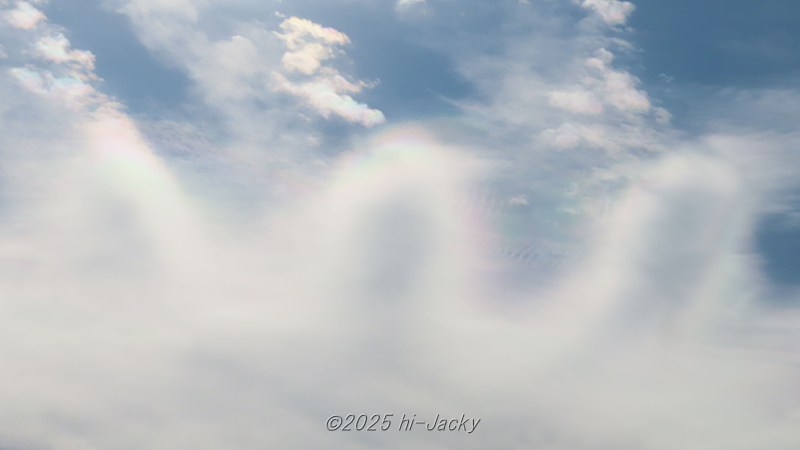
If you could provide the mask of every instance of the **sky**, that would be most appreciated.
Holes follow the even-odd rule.
[[[0,0],[0,450],[304,449],[793,450],[800,446],[800,135],[800,3],[788,0],[706,2],[595,0]],[[329,431],[330,416],[393,414],[387,431]],[[440,417],[481,419],[474,431],[398,430],[403,415],[430,422]]]

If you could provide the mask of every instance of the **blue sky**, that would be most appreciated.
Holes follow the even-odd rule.
[[[84,1],[0,0],[0,409],[0,449],[55,448],[71,450],[327,448],[522,449],[796,449],[800,443],[800,177],[800,84],[800,4],[793,1],[666,2],[609,0],[88,0]],[[482,418],[474,433],[413,431],[331,432],[324,428],[328,416],[352,413]]]
[[[768,1],[760,4],[746,1],[725,2],[724,10],[711,9],[719,5],[682,1],[668,2],[646,1],[637,3],[637,10],[631,19],[631,25],[637,29],[635,41],[642,48],[647,79],[653,79],[663,73],[683,83],[717,86],[761,87],[767,85],[795,84],[800,62],[797,55],[800,32],[792,25],[797,22],[800,11],[791,1]]]

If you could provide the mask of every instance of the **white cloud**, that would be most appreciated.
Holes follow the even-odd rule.
[[[291,17],[281,21],[280,27],[283,33],[275,33],[279,38],[285,42],[288,51],[283,56],[282,60],[284,68],[288,71],[297,71],[306,75],[311,75],[319,69],[324,61],[334,56],[334,46],[342,46],[350,43],[349,38],[344,34],[334,29],[323,27],[306,19]]]
[[[12,67],[8,72],[24,87],[32,92],[52,98],[66,106],[73,108],[80,109],[94,103],[99,104],[108,103],[109,99],[97,91],[92,85],[92,81],[97,79],[94,70],[94,55],[87,51],[72,49],[69,42],[63,34],[54,32],[46,22],[42,22],[38,30],[34,48],[38,57],[50,64],[30,64],[24,67]]]
[[[526,206],[529,204],[526,196],[524,195],[516,195],[509,199],[509,204],[513,206]]]
[[[575,76],[580,79],[580,86],[550,91],[549,96],[549,105],[576,115],[558,125],[546,129],[539,135],[547,142],[559,149],[586,147],[603,149],[617,155],[624,154],[625,149],[637,148],[656,151],[664,148],[659,143],[658,130],[669,123],[670,115],[665,109],[653,106],[647,93],[639,88],[640,81],[629,72],[613,67],[614,55],[608,49],[601,48],[593,52],[593,56],[586,58],[576,70]]]
[[[531,138],[525,146],[516,141],[510,145],[523,151],[538,153],[546,148],[558,150],[567,149],[605,149],[611,158],[606,164],[618,158],[625,159],[632,149],[658,151],[664,148],[659,137],[669,120],[669,114],[659,107],[653,105],[647,92],[640,88],[640,82],[633,74],[615,65],[614,54],[605,47],[595,48],[596,42],[601,41],[627,52],[630,44],[623,41],[609,41],[599,35],[593,39],[556,39],[551,36],[558,33],[552,30],[544,36],[534,30],[522,40],[512,40],[501,55],[469,60],[461,64],[467,77],[480,87],[487,101],[482,104],[469,105],[465,110],[501,128],[507,127],[506,133],[527,135]],[[523,46],[520,41],[543,41],[539,47]],[[545,30],[554,25],[544,20],[538,27]]]
[[[167,25],[172,20],[196,22],[199,9],[207,5],[208,1],[176,0],[136,0],[134,1],[118,1],[128,13],[137,16],[148,16],[155,17],[160,16],[161,20],[169,18],[163,25]],[[172,26],[177,25],[173,21]]]
[[[610,65],[613,60],[613,54],[606,49],[602,48],[595,52],[594,56],[586,60],[586,66],[592,69],[598,77],[588,77],[584,82],[587,86],[596,86],[604,98],[605,102],[622,112],[642,113],[650,110],[650,102],[646,93],[636,88],[638,80],[630,73],[613,69]]]
[[[158,9],[147,3],[143,7],[134,0],[121,9],[130,16],[142,40],[156,52],[165,53],[184,68],[197,85],[195,90],[208,106],[219,110],[225,118],[224,124],[244,146],[254,147],[256,142],[283,147],[281,141],[290,137],[284,132],[288,128],[308,127],[306,113],[309,109],[324,117],[340,116],[349,122],[371,126],[384,120],[382,112],[363,106],[352,98],[354,94],[375,84],[348,77],[331,65],[343,54],[342,47],[351,42],[345,33],[299,17],[282,17],[276,32],[261,24],[239,24],[230,39],[212,39],[193,24],[204,10],[202,4],[190,14],[177,13],[169,9]],[[308,145],[292,140],[284,144],[288,153],[298,153],[298,148]],[[315,131],[309,129],[302,141],[315,142]],[[287,94],[300,100],[294,108],[287,102]]]
[[[19,54],[24,55],[34,54],[38,58],[20,66],[5,69],[18,87],[20,85],[28,91],[55,101],[68,108],[78,110],[92,103],[108,102],[107,98],[95,90],[92,83],[97,77],[94,72],[94,55],[88,51],[72,49],[68,40],[57,27],[50,25],[43,13],[27,2],[16,2],[14,9],[7,9],[1,13],[17,28],[24,31],[18,35],[32,42],[9,41],[7,45],[26,49]],[[28,52],[27,48],[32,48],[34,52]],[[19,64],[18,58],[14,63]],[[44,2],[32,2],[36,4]]]
[[[89,51],[71,49],[70,44],[64,35],[59,33],[51,36],[45,36],[39,39],[36,43],[36,48],[40,56],[50,61],[57,63],[68,63],[77,65],[82,71],[89,72],[94,71],[95,56]]]
[[[362,87],[335,76],[318,78],[307,82],[292,83],[280,74],[275,73],[276,90],[284,91],[301,98],[311,107],[326,118],[335,115],[353,123],[358,123],[368,127],[383,123],[386,119],[381,111],[369,108],[366,104],[356,102],[350,95],[346,95],[345,92],[359,92]]]
[[[658,123],[664,125],[669,124],[670,120],[671,120],[672,116],[670,112],[664,108],[660,107],[654,107],[654,112],[655,118]]]
[[[51,72],[46,70],[34,70],[27,68],[11,68],[10,73],[27,89],[38,94],[48,95],[67,104],[78,106],[82,106],[91,101],[96,97],[96,90],[82,78],[69,75],[55,75]]]
[[[752,313],[742,323],[737,308],[752,292],[750,263],[740,256],[751,211],[737,167],[720,156],[677,155],[642,167],[642,182],[624,191],[605,222],[592,222],[597,240],[584,265],[577,265],[544,294],[508,305],[481,296],[501,282],[482,272],[481,242],[473,239],[481,226],[456,207],[455,201],[475,176],[464,150],[448,148],[416,130],[398,129],[339,159],[315,191],[255,222],[213,225],[176,186],[167,169],[124,117],[111,114],[81,124],[84,163],[57,168],[70,173],[52,179],[49,191],[25,221],[26,235],[0,232],[4,262],[28,258],[27,277],[1,280],[7,297],[2,329],[16,337],[0,345],[8,380],[0,390],[4,435],[26,443],[65,443],[64,447],[113,450],[135,443],[210,450],[235,439],[244,450],[273,445],[323,447],[335,439],[356,448],[369,448],[351,434],[331,435],[318,428],[339,409],[378,408],[435,415],[441,408],[469,411],[497,425],[478,430],[468,439],[483,449],[513,432],[515,442],[537,444],[544,432],[552,449],[583,449],[639,443],[655,450],[668,450],[688,443],[722,449],[733,439],[765,448],[789,448],[798,438],[795,415],[796,356],[788,351],[773,360],[725,339],[732,325],[749,334],[777,319],[766,313]],[[796,320],[784,317],[784,326],[769,325],[772,352],[783,344],[796,351]],[[384,448],[450,448],[424,434],[397,434]],[[91,424],[127,424],[109,433],[104,426],[70,427],[51,417]],[[46,308],[47,314],[30,313],[32,306]],[[352,381],[330,386],[330,377]],[[21,381],[15,373],[28,369],[31,373]],[[264,428],[265,419],[281,425]]]
[[[604,22],[610,25],[621,25],[626,22],[630,14],[634,11],[635,7],[632,3],[626,1],[614,0],[575,0],[580,3],[581,7],[592,11],[598,15]]]
[[[319,43],[305,45],[301,51],[290,51],[285,53],[282,59],[284,68],[289,71],[296,71],[310,76],[320,68],[323,60],[333,57],[331,49]]]
[[[8,71],[18,80],[19,80],[25,88],[33,92],[43,93],[46,91],[44,77],[37,71],[24,68],[13,68]]]
[[[369,108],[366,104],[356,102],[349,94],[354,94],[371,85],[363,81],[351,82],[347,80],[335,69],[322,64],[335,55],[335,47],[347,44],[351,41],[345,34],[331,28],[326,28],[305,19],[290,17],[282,22],[280,27],[284,32],[277,35],[285,44],[287,49],[282,58],[282,63],[286,76],[276,72],[273,75],[276,90],[289,93],[303,99],[305,103],[326,118],[336,115],[352,123],[358,123],[368,127],[383,123],[386,119],[381,111]],[[295,71],[306,76],[316,75],[312,78],[288,80],[287,76]]]
[[[16,7],[13,9],[5,11],[4,15],[7,22],[16,28],[28,30],[35,28],[38,23],[46,19],[45,15],[39,10],[27,2],[16,2]]]
[[[292,51],[301,49],[309,44],[309,39],[318,41],[331,45],[344,45],[350,43],[349,38],[344,34],[332,28],[322,26],[306,19],[295,17],[289,17],[281,22],[280,27],[283,32],[277,35],[285,42],[288,49]]]
[[[398,8],[402,8],[409,7],[414,5],[423,4],[427,1],[425,0],[397,0],[396,7]]]
[[[603,112],[603,106],[592,93],[584,90],[574,90],[572,91],[554,91],[549,94],[549,103],[553,106],[571,112],[581,114],[588,114],[595,115]]]
[[[572,123],[568,122],[557,127],[544,130],[540,135],[544,142],[558,149],[592,148],[606,150],[610,155],[623,156],[632,149],[645,149],[653,151],[660,151],[664,144],[660,144],[657,133],[651,130],[643,129],[632,126],[615,128],[600,124],[592,124]]]

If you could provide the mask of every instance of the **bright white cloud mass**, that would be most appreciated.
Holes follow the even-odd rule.
[[[752,84],[701,85],[666,75],[649,77],[635,19],[647,6],[614,0],[328,2],[115,0],[96,2],[0,1],[0,241],[0,449],[118,450],[137,449],[352,449],[793,450],[800,447],[800,261],[798,192],[800,92],[789,71]],[[437,416],[481,418],[475,432],[397,431],[403,414],[430,421]],[[389,431],[326,431],[329,415],[395,413]],[[182,84],[170,103],[156,94],[170,75]]]

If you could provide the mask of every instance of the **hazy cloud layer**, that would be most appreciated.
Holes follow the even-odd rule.
[[[535,2],[503,1],[493,7],[466,1],[457,15],[443,2],[425,1],[426,16],[403,16],[399,22],[432,49],[453,55],[453,69],[475,86],[475,96],[453,100],[459,116],[399,124],[352,96],[381,88],[377,80],[360,80],[344,54],[356,33],[257,3],[135,0],[108,6],[129,17],[144,46],[185,73],[193,85],[183,122],[131,112],[103,88],[93,52],[70,43],[70,33],[45,19],[45,4],[2,3],[3,18],[25,16],[0,35],[8,57],[0,61],[0,355],[0,447],[79,450],[267,448],[440,449],[795,449],[800,441],[800,319],[796,292],[773,289],[753,241],[759,222],[767,214],[796,215],[798,132],[768,117],[797,117],[797,90],[742,92],[703,104],[714,118],[692,135],[673,125],[666,109],[619,57],[634,47],[619,34],[634,6],[620,1],[567,2],[569,13]],[[395,426],[403,414],[469,416],[483,419],[476,432],[327,432],[328,415],[395,413]],[[398,3],[388,0],[375,19],[395,23]],[[587,22],[573,14],[583,11],[603,19]],[[307,1],[309,13],[322,5]]]

